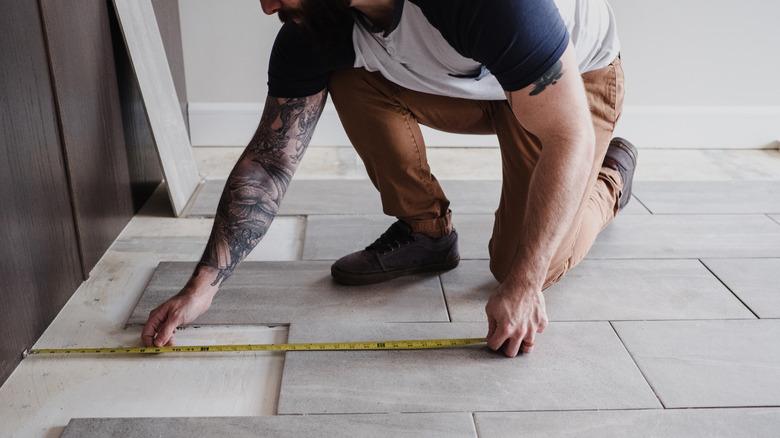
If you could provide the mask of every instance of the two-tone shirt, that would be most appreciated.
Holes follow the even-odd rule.
[[[324,48],[304,30],[291,23],[285,24],[276,37],[269,66],[269,95],[277,97],[301,97],[316,93],[327,87],[328,75],[335,70],[345,68],[363,68],[381,73],[385,78],[405,88],[425,93],[479,100],[505,100],[505,92],[521,89],[533,83],[557,62],[571,42],[574,49],[580,72],[584,73],[608,66],[620,50],[614,13],[605,0],[396,0],[390,28],[384,31],[373,26],[367,18],[355,10],[351,32],[343,32],[344,39]]]

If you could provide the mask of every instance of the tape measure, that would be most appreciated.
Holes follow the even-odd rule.
[[[24,358],[30,355],[103,355],[126,354],[193,353],[230,352],[265,351],[349,351],[372,350],[406,350],[439,349],[461,347],[482,344],[486,342],[486,338],[459,338],[455,339],[400,340],[330,343],[298,343],[276,344],[251,344],[187,346],[147,347],[117,347],[33,349],[23,354]]]

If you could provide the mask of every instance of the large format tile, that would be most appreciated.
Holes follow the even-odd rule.
[[[673,410],[669,409],[597,411],[485,413],[475,413],[475,420],[479,438],[516,438],[520,430],[522,436],[543,438],[562,437],[621,438],[628,436],[639,438],[711,438],[715,437],[732,438],[768,438],[777,436],[780,425],[780,409],[765,408],[743,409],[695,409]]]
[[[241,417],[161,418],[98,418],[72,419],[61,438],[119,437],[130,438],[140,438],[163,436],[173,438],[196,437],[225,437],[248,438],[252,437],[297,438],[301,437],[320,438],[340,436],[351,437],[405,437],[476,438],[472,417],[467,413],[439,414],[336,415]]]
[[[780,225],[765,215],[636,215],[620,215],[600,234],[587,257],[593,259],[670,258],[780,257]],[[382,216],[323,216],[309,216],[303,250],[303,258],[311,260],[332,260],[362,248],[371,243],[392,223],[393,218]],[[461,215],[453,218],[458,234],[461,259],[488,259],[487,245],[492,231],[493,215]]]
[[[322,214],[337,215],[360,214],[382,214],[382,207],[379,193],[369,180],[316,180],[294,179],[287,192],[280,207],[279,215],[305,215]],[[474,180],[470,181],[458,180],[445,180],[440,182],[451,203],[451,208],[455,214],[467,214],[492,213],[498,206],[501,190],[501,182],[493,180]],[[213,217],[226,180],[207,180],[200,189],[188,212],[188,216]]]
[[[394,222],[395,218],[384,216],[342,216],[323,215],[308,217],[303,250],[303,260],[335,260],[349,253],[363,249],[374,241]],[[458,242],[461,259],[488,259],[488,243],[492,231],[493,215],[459,215],[453,217],[453,224],[458,233]]]
[[[780,226],[765,215],[620,215],[598,237],[588,256],[592,258],[707,258],[775,257],[780,256]]]
[[[294,179],[289,188],[282,202],[279,215],[366,215],[382,214],[382,207],[379,193],[369,180],[316,180]],[[492,214],[499,205],[501,189],[501,180],[440,180],[441,185],[451,203],[451,208],[454,214]],[[201,187],[187,213],[190,217],[213,217],[226,180],[207,180]],[[627,207],[622,214],[650,214],[635,198]]]
[[[166,355],[98,357],[93,356],[41,357],[34,356],[24,359],[0,389],[0,437],[58,437],[58,431],[73,418],[96,417],[183,417],[275,415],[284,357],[281,352],[249,352],[192,356],[188,355]],[[287,327],[225,327],[202,327],[176,331],[176,343],[183,345],[282,343],[287,339]],[[140,327],[101,336],[106,339],[99,342],[88,340],[74,332],[57,334],[63,344],[37,342],[34,348],[53,347],[84,347],[126,345],[138,345],[140,341]],[[70,300],[83,301],[83,295]],[[91,320],[81,320],[90,326]]]
[[[751,407],[780,405],[780,320],[715,320],[711,321],[657,321],[617,322],[613,323],[623,342],[666,407]]]
[[[772,213],[780,212],[780,185],[776,182],[737,181],[725,182],[646,182],[638,181],[634,186],[633,191],[654,214],[749,214]]]
[[[330,273],[330,262],[245,262],[240,264],[218,293],[208,311],[192,323],[193,325],[214,324],[284,324],[293,322],[316,321],[340,322],[344,321],[409,322],[449,321],[438,277],[432,275],[407,277],[369,286],[342,286],[333,282]],[[182,288],[194,269],[195,263],[167,262],[159,265],[138,304],[129,319],[127,324],[141,324],[145,322],[150,311]]]
[[[481,346],[442,350],[392,351],[291,352],[287,354],[278,408],[282,414],[319,413],[452,412],[523,410],[649,408],[661,406],[608,323],[604,322],[558,322],[548,326],[533,353],[510,360]],[[487,327],[483,322],[424,324],[292,324],[290,334],[290,342],[310,342],[477,337],[486,335]]]
[[[362,162],[352,147],[320,147],[309,145],[302,161],[295,174],[295,179],[351,178],[368,178]],[[245,148],[241,147],[234,147],[219,146],[215,147],[193,147],[194,154],[198,163],[198,167],[204,177],[214,179],[226,179]]]
[[[708,259],[703,261],[712,271],[722,281],[754,312],[761,318],[780,318],[780,268],[780,259]]]
[[[763,150],[719,150],[641,149],[638,164],[634,181],[775,181],[780,180],[780,151],[767,149]]]
[[[114,243],[110,249],[123,253],[148,253],[156,255],[162,260],[182,261],[199,260],[207,243],[213,221],[209,219],[180,219],[134,218],[126,229]],[[279,217],[274,220],[267,233],[246,259],[251,261],[270,260],[295,260],[300,258],[305,219],[301,217]]]
[[[565,275],[563,279],[544,293],[550,320],[708,319],[727,318],[754,318],[753,314],[747,309],[697,260],[586,260]],[[440,275],[452,321],[485,321],[485,304],[498,285],[489,270],[487,261],[465,260],[455,269]]]

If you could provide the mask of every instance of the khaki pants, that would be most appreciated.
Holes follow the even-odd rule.
[[[447,233],[453,228],[449,203],[427,162],[425,145],[418,123],[447,132],[470,134],[496,134],[500,145],[502,161],[502,191],[489,244],[490,270],[500,283],[508,273],[519,242],[520,229],[528,196],[529,183],[543,145],[520,124],[506,101],[473,100],[440,96],[413,91],[394,84],[377,73],[360,68],[335,71],[331,76],[329,90],[341,121],[351,142],[364,163],[371,181],[380,193],[384,213],[406,221],[416,231],[436,237]],[[623,71],[619,57],[610,66],[582,75],[590,106],[596,137],[596,150],[589,185],[579,206],[575,219],[552,260],[544,288],[549,287],[584,258],[598,234],[615,217],[622,181],[617,171],[601,166],[622,108],[623,96]]]

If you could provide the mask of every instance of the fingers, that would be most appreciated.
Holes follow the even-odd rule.
[[[498,325],[495,329],[492,336],[487,339],[487,344],[489,348],[497,352],[509,337],[509,333],[508,326],[504,325]]]
[[[530,353],[533,349],[535,342],[535,335],[539,329],[535,330],[529,330],[523,339],[522,344],[522,353],[525,354]]]
[[[492,320],[489,328],[490,334],[487,339],[487,344],[490,349],[497,351],[503,348],[503,353],[508,357],[514,358],[520,353],[524,354],[531,353],[534,347],[536,334],[543,332],[544,328],[542,324],[536,327],[532,325],[513,328],[508,325],[495,324]]]
[[[155,346],[163,346],[172,342],[172,338],[175,331],[178,326],[181,322],[180,318],[176,314],[175,312],[169,312],[166,319],[163,323],[158,331],[154,341]]]
[[[510,338],[508,343],[504,350],[504,354],[508,357],[512,358],[516,357],[519,351],[521,346],[522,338],[518,336],[514,336]]]
[[[182,322],[178,311],[172,310],[168,302],[163,304],[151,312],[147,321],[142,331],[142,341],[145,347],[157,346],[156,347],[173,345],[173,335],[176,329]]]
[[[153,346],[155,335],[157,332],[159,327],[164,320],[167,313],[165,309],[158,307],[151,312],[147,321],[142,331],[142,341],[144,346],[149,347]]]

